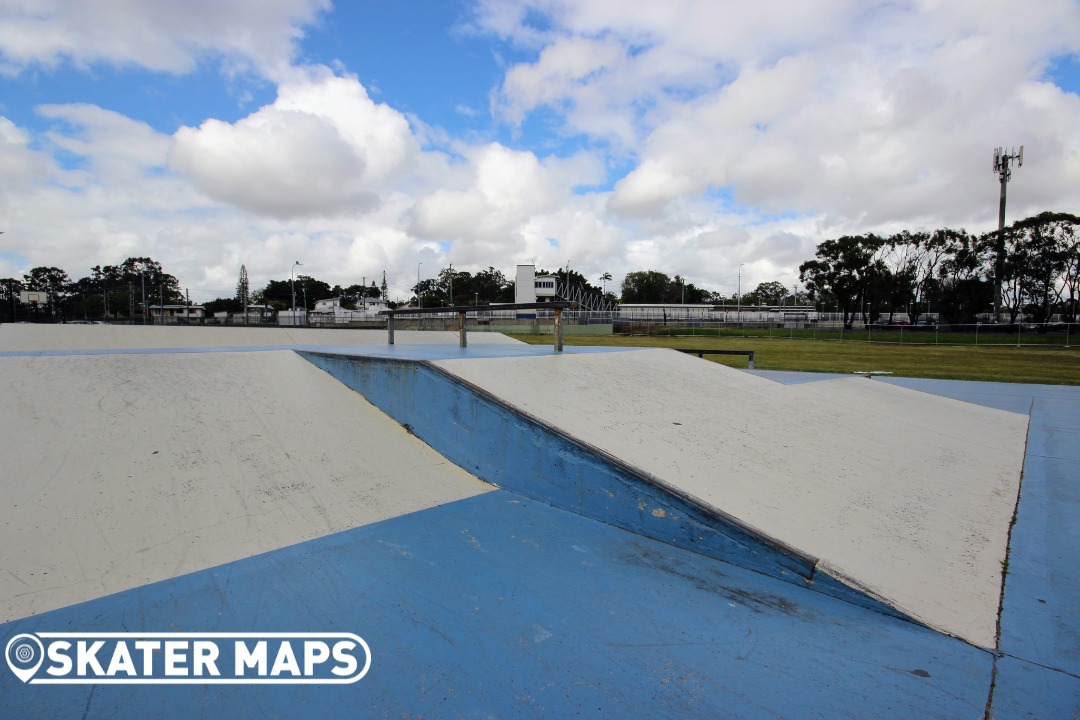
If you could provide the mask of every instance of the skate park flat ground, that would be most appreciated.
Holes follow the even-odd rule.
[[[0,329],[5,504],[0,529],[0,643],[23,631],[355,631],[372,647],[368,676],[348,686],[33,686],[0,667],[1,714],[24,717],[143,717],[150,705],[161,718],[374,715],[541,717],[1070,717],[1080,706],[1078,425],[1080,388],[886,378],[855,379],[733,370],[671,352],[580,349],[564,354],[475,332],[464,350],[453,333],[399,333],[392,348],[381,331],[286,329],[55,327],[3,325]],[[486,482],[302,356],[301,352],[427,365],[594,449],[824,561],[840,576],[900,607],[907,620],[654,539]]]

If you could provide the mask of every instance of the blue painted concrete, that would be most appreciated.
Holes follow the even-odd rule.
[[[1027,718],[1042,720],[1063,720],[1080,716],[1080,678],[1005,656],[997,661],[997,677],[994,689],[991,712],[988,716],[991,720],[1009,720]]]
[[[914,625],[590,520],[505,491],[496,492],[341,533],[226,565],[0,626],[0,643],[21,631],[356,632],[372,647],[372,669],[358,684],[341,686],[25,686],[7,671],[0,672],[0,716],[14,718],[265,718],[399,717],[914,718],[982,718],[993,664],[988,653]]]
[[[486,393],[427,364],[302,352],[303,356],[357,392],[454,463],[493,484],[649,537],[799,584],[811,582],[814,589],[900,618],[907,616],[870,595],[826,575],[815,575],[817,559],[771,538],[723,513],[723,509],[707,508],[671,490],[660,481],[505,404]]]
[[[357,392],[454,463],[495,485],[650,537],[784,578],[807,579],[813,575],[814,559],[773,543],[738,525],[729,524],[668,491],[596,450],[582,445],[427,364],[304,352],[302,356]]]
[[[998,660],[992,717],[1068,718],[1080,716],[1080,537],[1080,387],[933,380],[906,378],[879,378],[874,380],[1013,412],[1030,413],[1028,441],[1016,521],[1011,534],[1008,565],[1001,615],[1000,649],[1005,656]]]

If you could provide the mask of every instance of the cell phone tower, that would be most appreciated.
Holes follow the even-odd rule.
[[[994,271],[994,288],[993,319],[996,323],[1000,314],[1002,293],[1001,288],[1006,250],[1004,233],[1006,200],[1006,189],[1012,173],[1011,166],[1015,162],[1018,168],[1023,165],[1024,148],[1022,144],[1017,152],[1015,147],[1011,154],[1007,152],[1001,147],[995,148],[993,155],[993,170],[1000,176],[1000,195],[998,231],[995,246]]]

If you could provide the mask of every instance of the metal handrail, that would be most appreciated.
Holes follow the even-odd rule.
[[[463,348],[467,347],[466,316],[471,313],[489,312],[494,309],[509,310],[549,309],[554,311],[554,348],[556,352],[563,352],[563,341],[562,310],[574,308],[578,304],[571,302],[557,301],[541,303],[517,303],[481,306],[477,305],[454,306],[437,308],[403,308],[380,311],[379,315],[387,315],[388,344],[394,345],[394,318],[399,315],[417,315],[457,313],[459,326],[459,346]]]
[[[748,369],[754,369],[755,351],[751,350],[731,350],[709,349],[695,349],[675,348],[680,352],[690,354],[694,354],[703,359],[704,354],[737,355],[744,355],[749,357]]]

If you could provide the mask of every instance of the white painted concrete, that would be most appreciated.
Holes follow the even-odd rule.
[[[267,352],[0,358],[0,591],[0,623],[268,551],[312,538],[486,492],[490,487],[444,459],[360,397],[291,351]],[[38,344],[71,347],[69,332],[115,341],[143,328],[73,327],[64,328],[51,340],[45,332]],[[186,329],[166,328],[135,336],[152,346],[203,333]],[[308,342],[309,330],[270,333],[291,336],[290,342]],[[265,330],[251,330],[252,342],[271,343]],[[327,331],[337,342],[351,331]],[[233,332],[225,344],[239,344]],[[227,331],[208,329],[206,336]]]
[[[307,345],[386,345],[388,333],[384,330],[312,328],[160,326],[0,324],[0,351],[159,348],[244,347]],[[410,331],[396,330],[395,344],[434,344],[457,345],[457,333],[444,331]],[[516,340],[493,333],[470,333],[469,344],[521,344]]]
[[[1015,506],[1025,443],[1027,417],[908,390],[861,377],[787,386],[669,350],[643,350],[623,353],[441,361],[436,364],[525,411],[780,540],[822,559],[820,567],[840,578],[848,578],[929,625],[984,647],[993,647],[1008,527]]]

